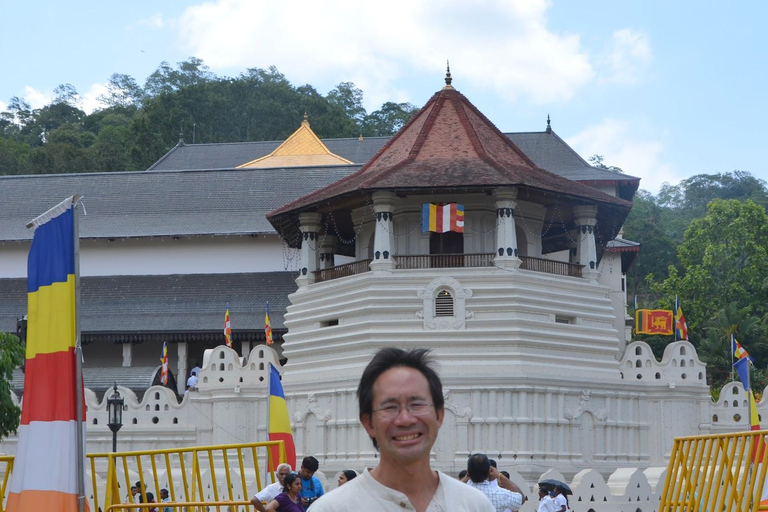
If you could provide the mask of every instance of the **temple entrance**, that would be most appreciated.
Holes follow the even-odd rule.
[[[464,267],[464,246],[463,233],[449,231],[444,233],[438,233],[434,232],[430,233],[430,268]]]

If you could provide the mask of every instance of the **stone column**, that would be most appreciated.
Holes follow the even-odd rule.
[[[178,342],[177,344],[177,389],[179,394],[183,394],[185,392],[187,379],[188,353],[187,342]]]
[[[494,260],[495,265],[499,267],[510,268],[519,268],[521,261],[518,256],[518,252],[514,214],[514,209],[517,205],[516,199],[517,195],[517,188],[503,188],[501,189],[496,189],[494,193],[496,201],[496,254]]]
[[[122,344],[122,367],[129,367],[132,365],[132,361],[133,343],[127,342]]]
[[[371,270],[386,270],[394,268],[394,263],[392,249],[394,237],[393,228],[393,213],[396,196],[393,192],[382,191],[372,193],[373,206],[375,218],[374,249],[373,260],[370,265]]]
[[[335,266],[335,260],[334,256],[338,245],[338,240],[337,236],[327,235],[320,238],[320,268],[325,269],[330,268]]]
[[[318,233],[321,227],[322,215],[318,213],[303,213],[299,215],[300,229],[302,233],[301,258],[301,266],[300,275],[297,279],[297,283],[300,288],[315,282],[315,278],[314,271],[318,270],[318,253],[317,249]]]
[[[577,263],[584,266],[582,273],[585,278],[596,279],[598,275],[597,264],[597,258],[595,236],[595,230],[597,210],[597,205],[583,205],[574,207],[574,220],[577,227],[578,234],[577,243]]]

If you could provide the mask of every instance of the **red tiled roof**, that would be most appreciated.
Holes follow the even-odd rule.
[[[313,208],[341,197],[374,190],[394,190],[476,188],[503,186],[525,186],[543,191],[554,192],[590,202],[607,203],[612,206],[629,209],[630,203],[539,168],[513,143],[496,128],[467,98],[451,87],[447,87],[435,94],[419,112],[364,166],[357,172],[271,212],[267,217],[272,222],[284,214]]]

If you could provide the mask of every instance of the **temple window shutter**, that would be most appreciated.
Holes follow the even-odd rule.
[[[450,317],[454,316],[454,301],[451,293],[446,290],[439,290],[435,299],[435,317]]]

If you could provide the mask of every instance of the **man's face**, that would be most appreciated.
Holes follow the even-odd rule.
[[[311,471],[307,469],[302,465],[299,472],[298,473],[301,478],[305,480],[309,479],[314,475],[315,471]]]
[[[160,497],[161,499],[165,499],[168,498],[169,495],[167,491],[163,490],[161,490],[160,493]]]
[[[407,404],[414,402],[433,402],[427,379],[422,373],[415,369],[406,367],[394,367],[382,373],[375,382],[373,388],[373,410],[392,405],[398,405],[401,411],[394,419],[384,419],[376,412],[361,417],[361,421],[369,436],[374,437],[378,443],[382,461],[389,461],[404,465],[429,458],[429,454],[443,421],[444,413],[443,409],[437,410],[433,407],[424,416],[413,416],[406,408]]]
[[[278,470],[277,475],[278,480],[281,486],[284,485],[284,480],[287,475],[292,471],[288,468],[285,467]]]

